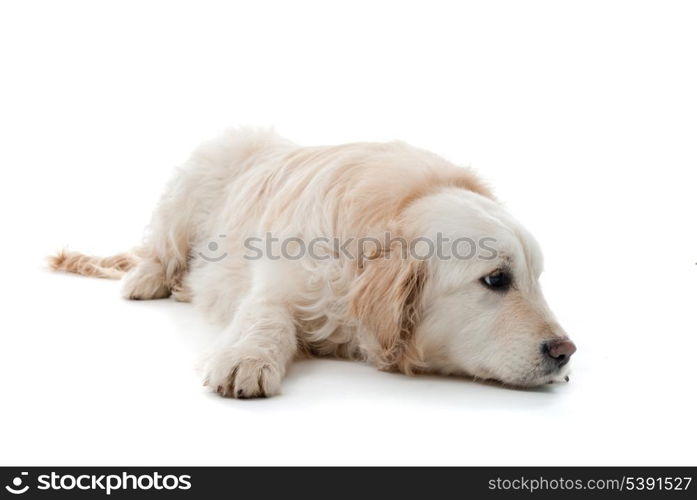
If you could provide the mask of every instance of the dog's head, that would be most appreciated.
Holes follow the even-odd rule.
[[[405,253],[402,241],[392,242],[392,246],[366,264],[353,297],[354,310],[363,324],[375,333],[379,361],[386,367],[395,367],[404,371],[419,370],[468,375],[518,386],[533,386],[567,379],[568,361],[576,349],[547,307],[538,282],[542,269],[542,255],[535,239],[496,202],[470,191],[452,188],[423,197],[410,204],[399,216],[398,228],[410,245]]]

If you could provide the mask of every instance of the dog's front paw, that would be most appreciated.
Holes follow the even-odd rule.
[[[208,365],[206,378],[203,384],[211,388],[223,397],[246,398],[269,397],[279,394],[284,370],[277,361],[262,353],[246,353],[242,350],[233,348],[214,355]]]

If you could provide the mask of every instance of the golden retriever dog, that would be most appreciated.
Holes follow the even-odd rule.
[[[538,281],[542,268],[542,256],[537,242],[493,197],[488,188],[469,170],[453,165],[437,155],[400,143],[356,143],[337,146],[301,147],[268,131],[237,129],[201,146],[176,174],[161,199],[142,244],[132,253],[103,258],[62,251],[50,261],[54,269],[107,278],[123,278],[123,297],[136,300],[168,298],[191,302],[223,330],[205,365],[205,384],[222,396],[244,398],[278,395],[287,365],[298,355],[336,356],[365,360],[381,369],[412,373],[454,374],[494,380],[513,386],[531,386],[567,380],[568,361],[576,349],[545,303]]]

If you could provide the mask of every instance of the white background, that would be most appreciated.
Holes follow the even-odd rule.
[[[697,146],[697,11],[691,2],[361,2],[345,2],[3,2],[0,8],[0,212],[2,219],[0,254],[0,464],[522,464],[688,464],[695,465],[695,394],[697,237],[695,233]],[[119,298],[117,282],[48,273],[42,256],[63,247],[106,255],[136,246],[169,173],[198,142],[238,124],[269,125],[303,145],[400,138],[462,164],[470,163],[494,186],[498,196],[539,239],[547,257],[543,285],[551,306],[578,346],[570,384],[523,392],[454,378],[389,375],[362,364],[330,360],[301,362],[291,367],[281,396],[270,400],[227,401],[204,391],[194,367],[199,352],[217,332],[188,307],[171,301],[128,302]]]

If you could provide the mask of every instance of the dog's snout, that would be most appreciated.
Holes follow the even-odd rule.
[[[567,339],[557,339],[548,341],[543,344],[543,353],[560,367],[567,363],[576,350],[575,344],[571,341]]]

